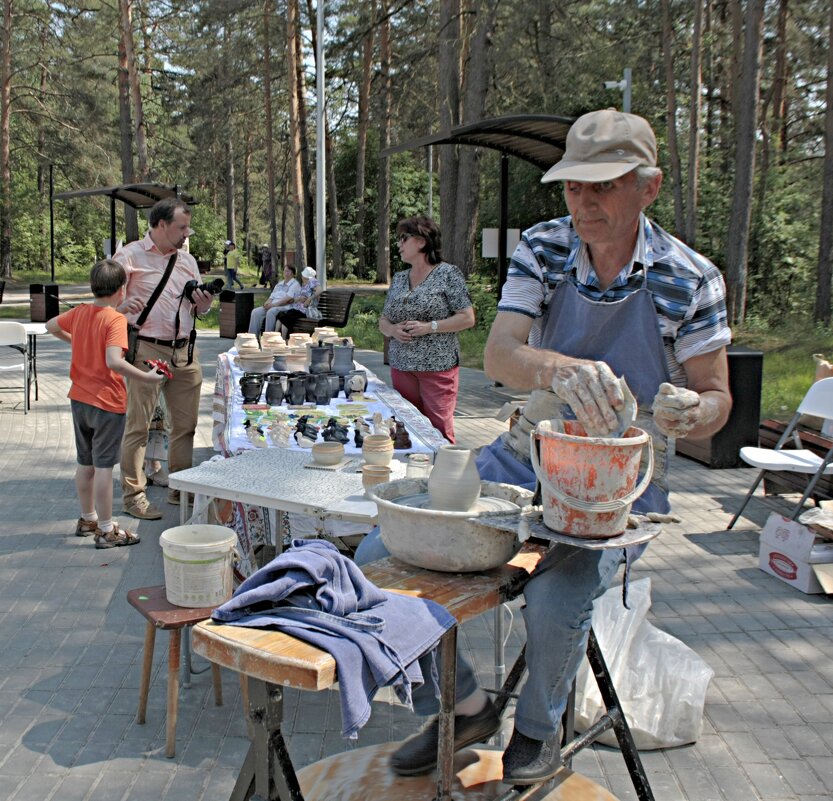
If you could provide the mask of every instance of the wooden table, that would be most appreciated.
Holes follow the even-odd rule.
[[[280,727],[284,686],[313,691],[331,688],[336,678],[336,663],[330,654],[281,632],[223,625],[206,621],[193,628],[193,650],[212,661],[249,677],[248,717],[254,729],[253,740],[230,800],[285,801],[381,798],[427,798],[425,776],[417,779],[393,777],[387,767],[390,745],[362,750],[366,768],[357,776],[354,750],[295,773]],[[508,565],[484,573],[460,574],[440,573],[412,567],[390,557],[362,568],[369,579],[381,588],[413,594],[443,604],[461,623],[518,596],[546,546],[528,543]],[[435,799],[450,801],[453,792],[460,794],[460,783],[455,784],[453,742],[457,626],[446,632],[441,641],[442,666],[439,755]],[[561,751],[567,759],[605,730],[613,727],[618,738],[631,738],[625,756],[640,799],[653,798],[615,693],[600,681],[602,696],[609,711],[609,716]],[[564,768],[552,793],[534,797],[556,801],[602,799],[616,801],[611,795],[591,782],[570,779],[574,774]],[[496,704],[502,712],[523,671],[523,661],[510,672],[510,678],[498,695]],[[485,782],[496,782],[499,763],[493,756],[471,759],[484,762],[482,777]],[[353,765],[352,780],[342,779],[337,793],[331,783],[334,766]],[[382,776],[390,792],[383,796],[380,786],[367,784],[364,778]],[[530,796],[512,789],[500,797],[505,800]],[[599,653],[593,673],[607,672]],[[592,648],[599,650],[591,633]]]

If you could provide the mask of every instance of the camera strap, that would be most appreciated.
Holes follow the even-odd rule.
[[[165,272],[149,298],[144,308],[137,319],[135,325],[137,328],[141,328],[146,321],[149,314],[162,292],[169,279],[177,259],[178,251],[174,251],[167,264]]]

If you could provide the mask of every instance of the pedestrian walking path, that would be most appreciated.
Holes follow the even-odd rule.
[[[165,759],[166,636],[158,637],[145,726],[135,724],[145,621],[126,602],[127,590],[164,582],[159,533],[178,522],[178,509],[165,502],[165,488],[150,488],[150,498],[166,512],[161,521],[137,521],[122,515],[117,493],[116,516],[143,537],[140,545],[103,552],[72,533],[78,514],[74,488],[74,444],[67,395],[69,347],[56,339],[41,338],[38,350],[40,398],[24,418],[19,392],[0,378],[0,576],[0,799],[20,801],[226,801],[248,746],[236,676],[223,673],[224,706],[215,708],[209,672],[194,676],[191,687],[181,690],[175,759]],[[830,599],[802,594],[757,569],[758,532],[770,509],[788,510],[788,505],[756,497],[733,533],[724,530],[752,477],[746,470],[712,470],[675,456],[672,465],[672,503],[683,522],[667,526],[634,568],[633,578],[650,577],[653,589],[652,622],[695,649],[714,668],[699,741],[692,746],[642,753],[657,801],[820,801],[833,795],[833,674]],[[340,706],[334,693],[288,693],[284,730],[297,766],[354,746],[340,737]],[[492,415],[513,393],[491,386],[481,371],[462,370],[457,426],[459,441],[474,446],[487,443],[504,428]],[[635,798],[624,763],[616,750],[600,747],[583,751],[573,766],[624,799]],[[216,355],[232,343],[202,331],[198,339],[204,371],[196,460],[211,457],[211,406]],[[355,746],[403,738],[417,729],[420,722],[402,708],[380,700]],[[493,684],[493,621],[489,615],[466,624],[460,639],[488,687]],[[523,622],[514,603],[515,622],[507,643],[507,662],[523,643]],[[358,358],[384,378],[380,355],[362,351]]]

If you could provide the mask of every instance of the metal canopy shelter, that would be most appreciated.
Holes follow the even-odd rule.
[[[498,255],[499,292],[506,279],[507,267],[506,250],[508,221],[508,157],[514,156],[531,163],[543,171],[547,170],[561,158],[564,152],[567,133],[574,120],[568,117],[538,114],[507,116],[483,120],[387,148],[380,155],[387,156],[408,150],[436,145],[471,145],[498,150],[501,154]]]
[[[151,207],[160,200],[172,197],[179,197],[190,205],[195,205],[199,202],[191,196],[179,190],[178,186],[158,183],[134,183],[107,187],[73,190],[50,195],[50,235],[52,280],[54,281],[54,217],[52,207],[52,200],[64,200],[101,195],[110,197],[110,235],[111,247],[116,244],[116,219],[115,204],[117,200],[136,209]]]

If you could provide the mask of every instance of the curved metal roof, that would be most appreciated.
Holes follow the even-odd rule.
[[[537,114],[527,114],[492,118],[453,128],[449,131],[430,135],[385,149],[380,155],[385,156],[430,145],[451,144],[465,144],[495,149],[529,162],[546,171],[563,156],[567,133],[574,120],[564,116]]]
[[[158,183],[137,183],[89,189],[72,190],[53,195],[54,199],[63,200],[101,195],[116,199],[134,208],[149,208],[162,199],[172,197],[179,197],[191,206],[199,202],[188,194],[180,191],[177,186]]]

